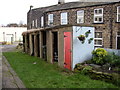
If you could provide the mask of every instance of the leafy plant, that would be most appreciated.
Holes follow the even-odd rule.
[[[90,31],[89,29],[85,34],[86,37],[88,37],[91,32]]]
[[[93,55],[92,61],[96,64],[97,64],[101,65],[106,63],[106,59],[104,58],[108,55],[107,51],[102,48],[99,48],[95,50],[94,49],[92,53]]]
[[[79,72],[83,74],[87,74],[88,72],[92,70],[92,67],[87,64],[82,63],[78,63],[77,65],[76,63],[74,70],[76,71],[74,72]]]
[[[120,67],[120,56],[118,56],[113,53],[108,53],[108,54],[105,58],[108,64],[109,63],[111,66],[116,67],[116,66]]]
[[[89,45],[93,40],[93,38],[90,38],[88,41]]]
[[[92,67],[87,65],[85,66],[84,67],[81,72],[81,73],[85,74],[90,73],[88,72],[92,70]]]

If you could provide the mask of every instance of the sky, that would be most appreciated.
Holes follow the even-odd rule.
[[[29,11],[30,7],[30,5],[34,6],[33,8],[43,7],[57,4],[58,2],[58,0],[1,0],[0,5],[0,26],[9,24],[10,23],[15,23],[19,24],[21,21],[23,24],[27,24],[27,12]],[[65,2],[80,1],[85,1],[83,2],[87,1],[87,2],[92,0],[65,0]],[[102,1],[118,1],[120,0],[100,0]],[[92,1],[98,1],[96,2],[101,1],[99,0],[94,0]]]
[[[58,0],[1,0],[0,5],[0,26],[9,24],[10,23],[15,23],[19,24],[21,22],[24,24],[28,23],[27,22],[27,12],[29,11],[30,5],[34,6],[33,8],[43,7],[57,4],[58,2]],[[78,0],[65,0],[65,2],[69,2],[76,1]]]

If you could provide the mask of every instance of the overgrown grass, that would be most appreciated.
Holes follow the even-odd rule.
[[[101,81],[95,80],[90,79],[88,76],[85,76],[78,73],[67,72],[63,69],[58,68],[56,65],[54,65],[50,64],[43,60],[39,58],[30,56],[24,53],[16,52],[6,52],[2,54],[5,55],[7,59],[11,65],[12,67],[16,72],[23,82],[27,88],[117,88],[117,86],[115,86],[112,84]],[[36,64],[32,64],[35,62],[36,62]]]

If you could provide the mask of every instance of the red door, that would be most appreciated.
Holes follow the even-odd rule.
[[[64,32],[64,67],[70,70],[71,70],[71,32]]]

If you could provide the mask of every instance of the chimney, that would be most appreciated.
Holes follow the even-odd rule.
[[[64,4],[66,2],[63,0],[58,0],[58,4]]]
[[[31,11],[33,7],[33,6],[31,4],[30,9]]]

